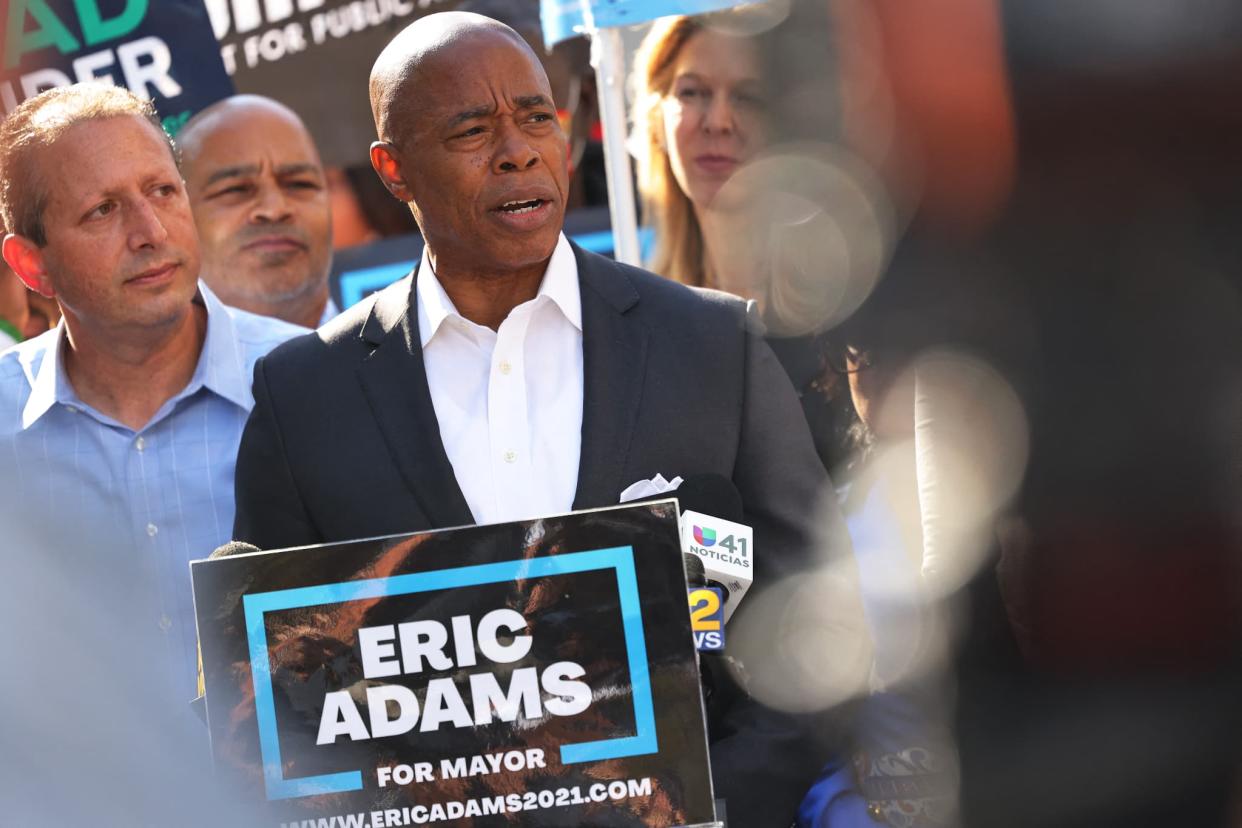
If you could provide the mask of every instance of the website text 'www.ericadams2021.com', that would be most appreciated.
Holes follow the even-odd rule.
[[[306,819],[280,824],[280,828],[400,828],[404,826],[429,824],[479,816],[500,815],[652,796],[653,786],[650,778],[594,783],[585,787],[574,786],[481,798],[413,806]]]

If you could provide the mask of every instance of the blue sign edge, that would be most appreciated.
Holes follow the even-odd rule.
[[[339,272],[336,278],[339,288],[342,311],[358,303],[370,293],[382,289],[409,274],[419,262],[420,258],[411,258]],[[586,250],[603,255],[612,255],[614,246],[611,230],[603,230],[568,235],[572,240]],[[654,243],[654,234],[650,227],[639,228],[640,251],[643,258],[647,258]]]

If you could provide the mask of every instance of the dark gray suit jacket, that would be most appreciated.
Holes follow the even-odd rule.
[[[810,528],[813,521],[846,538],[836,509],[825,514],[819,499],[828,483],[791,384],[738,298],[714,291],[694,290],[576,248],[582,302],[584,381],[582,443],[575,509],[617,504],[622,489],[641,478],[714,473],[733,481],[742,495],[746,523],[754,528],[755,583],[751,590],[812,564]],[[315,333],[285,343],[255,365],[255,406],[242,438],[236,471],[237,508],[233,539],[272,549],[465,525],[474,522],[443,447],[423,365],[411,279],[404,279],[354,307]],[[806,734],[755,709],[730,704],[713,723],[713,736],[747,734],[712,745],[718,796],[727,796],[732,825],[788,825],[798,799],[820,767],[793,744]],[[754,798],[753,816],[743,799]]]

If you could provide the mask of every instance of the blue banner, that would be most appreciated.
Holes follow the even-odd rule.
[[[587,33],[589,24],[597,29],[638,24],[664,16],[701,14],[744,4],[741,0],[541,0],[541,18],[545,43],[549,48],[561,41]]]

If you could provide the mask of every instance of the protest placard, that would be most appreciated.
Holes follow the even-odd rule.
[[[339,818],[339,825],[382,826],[415,824],[669,826],[707,823],[714,817],[705,728],[674,503],[663,501],[528,521],[215,559],[192,564],[213,752],[233,795],[251,798],[270,825],[300,825],[304,819]]]
[[[152,100],[166,130],[174,135],[193,114],[233,92],[202,0],[64,0],[13,0],[0,8],[5,30],[0,46],[0,108],[6,114],[24,100],[52,87],[87,81],[103,81],[126,87],[141,97]]]

